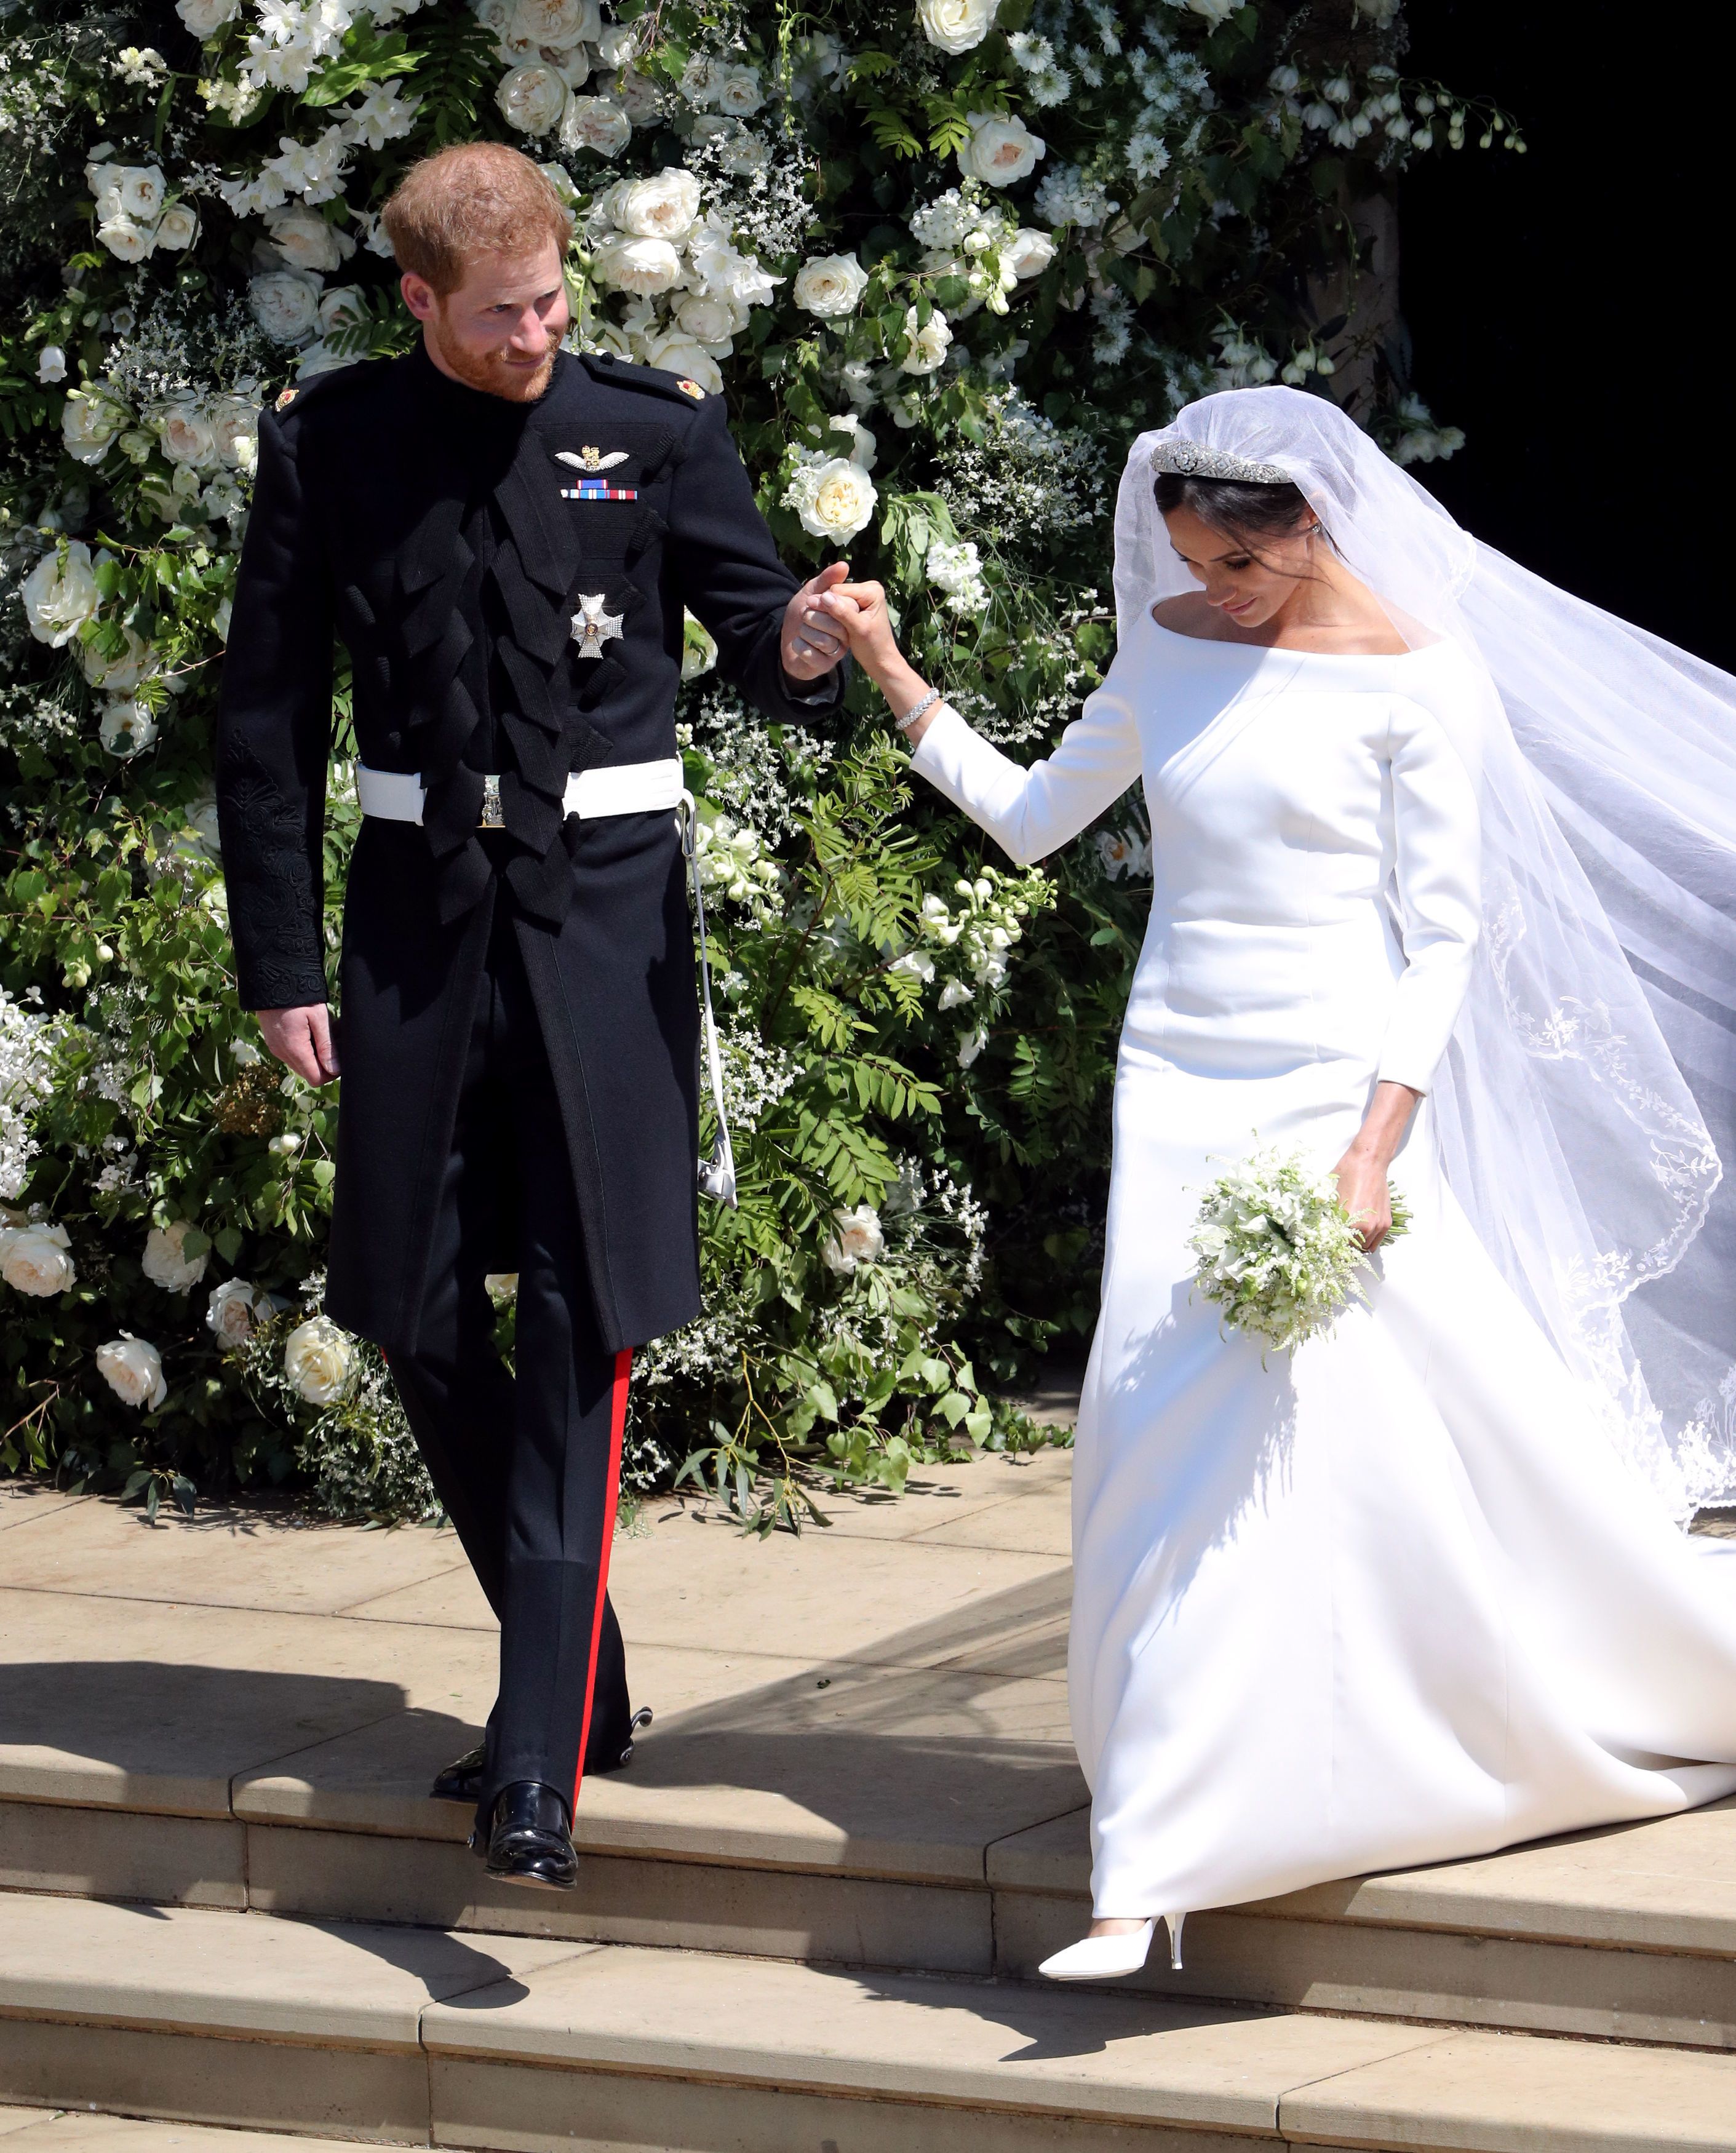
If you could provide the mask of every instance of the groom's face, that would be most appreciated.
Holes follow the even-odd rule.
[[[453,291],[441,295],[420,277],[406,272],[401,284],[409,310],[422,322],[429,355],[443,373],[475,389],[516,402],[534,401],[546,390],[569,316],[561,254],[552,240],[535,252],[521,255],[478,255],[466,262],[463,279]]]

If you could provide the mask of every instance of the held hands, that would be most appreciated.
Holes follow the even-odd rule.
[[[841,625],[825,608],[825,594],[835,589],[848,574],[847,563],[832,562],[801,587],[788,602],[782,624],[780,653],[785,673],[794,679],[814,681],[832,669],[846,653],[847,639]]]
[[[255,1013],[268,1051],[311,1086],[319,1087],[340,1074],[333,1039],[329,1011],[323,1004]]]

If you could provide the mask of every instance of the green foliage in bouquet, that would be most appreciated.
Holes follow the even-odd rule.
[[[1362,1274],[1369,1263],[1357,1224],[1341,1201],[1334,1178],[1312,1170],[1304,1154],[1268,1149],[1255,1153],[1217,1178],[1205,1192],[1189,1245],[1196,1256],[1195,1285],[1201,1295],[1224,1309],[1224,1322],[1285,1351],[1330,1332],[1351,1298],[1367,1299]],[[1392,1222],[1385,1240],[1397,1240],[1408,1230],[1412,1213],[1401,1194],[1389,1184]]]
[[[0,0],[0,1471],[41,1469],[152,1499],[239,1483],[298,1485],[345,1513],[418,1512],[429,1500],[372,1350],[309,1332],[331,1194],[334,1104],[267,1061],[235,999],[211,779],[213,711],[262,405],[291,381],[410,344],[377,211],[410,159],[476,135],[516,141],[550,170],[573,206],[575,338],[722,393],[766,512],[792,563],[837,557],[888,583],[913,654],[990,736],[1033,754],[1061,730],[1111,657],[1109,509],[1126,441],[1203,388],[1279,377],[1339,395],[1403,458],[1447,453],[1454,440],[1407,395],[1364,212],[1408,159],[1512,131],[1433,84],[1406,80],[1392,0],[846,0],[822,16],[791,5],[588,0]],[[744,1201],[705,1220],[705,1318],[640,1356],[628,1471],[638,1488],[699,1477],[757,1523],[793,1518],[813,1475],[898,1486],[913,1461],[1021,1433],[989,1397],[1034,1349],[1090,1326],[1114,1041],[1146,901],[1147,832],[1131,803],[1046,875],[1003,872],[934,797],[914,797],[865,683],[842,735],[821,741],[768,727],[717,679],[695,623],[680,735],[704,820]],[[344,868],[357,822],[340,665],[327,863],[334,966]]]

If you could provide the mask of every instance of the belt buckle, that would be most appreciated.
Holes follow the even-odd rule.
[[[499,776],[487,775],[483,779],[483,797],[478,827],[486,829],[503,829],[505,826],[501,796]]]

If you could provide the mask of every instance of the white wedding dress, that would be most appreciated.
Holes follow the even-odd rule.
[[[1604,1417],[1492,1263],[1444,1179],[1426,1096],[1393,1169],[1415,1221],[1377,1260],[1367,1302],[1294,1354],[1262,1351],[1190,1290],[1189,1234],[1204,1184],[1258,1143],[1301,1148],[1322,1170],[1341,1158],[1382,1076],[1428,1093],[1471,977],[1479,914],[1477,797],[1443,720],[1475,687],[1460,647],[1445,639],[1388,658],[1265,649],[1173,634],[1145,613],[1128,624],[1110,675],[1049,759],[1021,767],[943,707],[915,753],[914,767],[1023,863],[1065,846],[1143,776],[1150,821],[1154,900],[1121,1042],[1102,1309],[1077,1432],[1070,1682],[1073,1733],[1093,1798],[1094,1907],[1100,1916],[1140,1917],[1244,1901],[1363,1871],[1479,1854],[1530,1838],[1681,1809],[1736,1789],[1736,1544],[1688,1540],[1604,1434]]]

